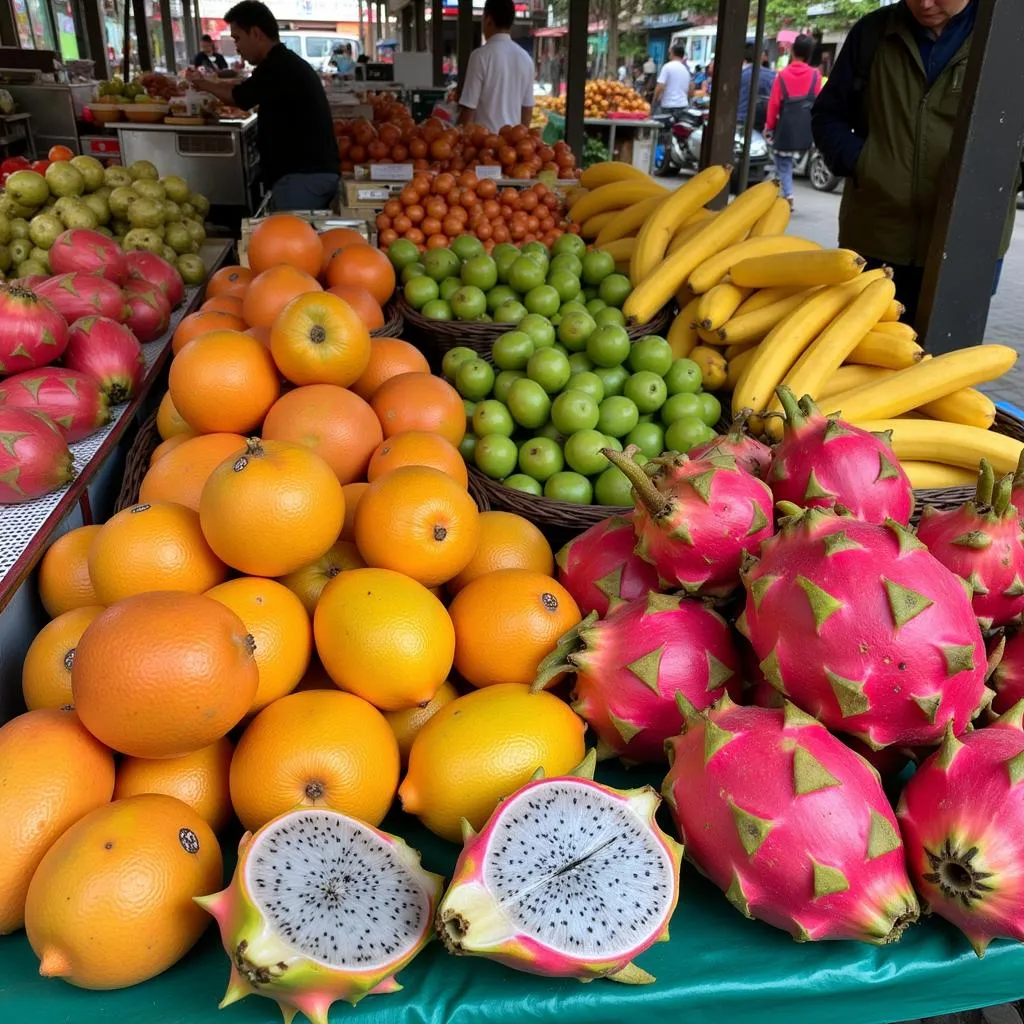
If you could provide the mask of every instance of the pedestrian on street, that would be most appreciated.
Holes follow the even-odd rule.
[[[963,88],[977,8],[977,0],[903,0],[873,12],[854,24],[812,113],[815,143],[833,173],[847,179],[839,214],[839,244],[856,251],[876,264],[883,262],[893,267],[897,298],[906,307],[905,320],[914,323],[937,209],[940,182],[947,162]],[[1015,188],[1007,188],[1008,212],[999,253],[1004,255],[1012,236]]]
[[[694,91],[691,74],[685,62],[685,49],[683,45],[677,44],[672,46],[670,60],[663,66],[658,76],[654,94],[654,102],[660,105],[662,112],[678,117],[687,107]]]
[[[810,35],[799,35],[793,43],[790,63],[775,76],[768,104],[766,130],[773,135],[774,158],[780,181],[782,195],[793,208],[793,165],[799,154],[812,148],[812,106],[822,87],[821,74],[807,63],[813,51],[814,41]]]
[[[759,131],[765,130],[768,105],[775,76],[774,71],[762,65],[758,72],[757,99],[755,110],[754,128]],[[737,112],[737,124],[745,125],[749,108],[750,81],[753,73],[754,49],[753,44],[747,44],[741,75]]]

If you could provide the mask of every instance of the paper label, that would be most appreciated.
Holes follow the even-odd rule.
[[[412,163],[403,163],[399,164],[370,164],[370,179],[374,181],[401,182],[410,181],[415,173]]]

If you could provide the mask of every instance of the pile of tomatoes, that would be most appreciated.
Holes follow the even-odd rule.
[[[61,161],[70,161],[75,155],[73,151],[64,145],[55,145],[48,151],[47,158],[30,161],[23,156],[9,157],[0,162],[0,187],[4,186],[10,175],[19,170],[30,169],[43,175],[51,163]]]
[[[538,131],[519,125],[505,126],[496,134],[479,125],[447,126],[437,118],[429,118],[419,126],[400,114],[387,122],[374,124],[365,119],[335,122],[342,173],[351,172],[356,165],[371,163],[412,163],[415,169],[460,173],[480,165],[500,167],[502,176],[524,180],[535,178],[542,172],[555,173],[560,180],[577,176],[576,159],[566,142],[545,145]]]
[[[417,173],[396,198],[389,200],[377,218],[380,247],[386,249],[398,238],[405,238],[415,243],[421,250],[446,247],[452,238],[469,233],[480,239],[488,253],[497,244],[505,242],[521,243],[539,241],[549,246],[565,232],[578,233],[578,226],[567,224],[565,203],[560,195],[539,182],[527,188],[501,187],[491,178],[479,178],[470,170],[457,175],[447,171],[435,174]]]

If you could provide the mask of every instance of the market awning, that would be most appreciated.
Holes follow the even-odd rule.
[[[798,32],[791,30],[781,30],[777,33],[776,38],[777,42],[790,45],[795,41],[799,34]]]
[[[543,28],[536,28],[532,30],[532,36],[542,38],[552,38],[564,36],[568,34],[568,27],[545,27]]]

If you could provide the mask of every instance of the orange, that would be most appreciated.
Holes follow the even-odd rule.
[[[340,284],[328,288],[328,293],[344,300],[353,310],[369,332],[383,327],[385,322],[382,309],[378,302],[366,289],[355,286]]]
[[[366,239],[356,230],[344,227],[329,229],[319,235],[322,251],[321,273],[325,271],[332,258],[342,249],[354,244],[368,244]]]
[[[351,306],[338,296],[322,291],[300,295],[290,301],[279,314],[271,327],[270,346],[274,360],[283,375],[296,384],[330,384],[346,387],[358,379],[368,363],[370,351],[370,337],[367,329]]]
[[[122,760],[117,770],[113,797],[117,800],[148,793],[162,794],[180,800],[198,813],[214,832],[218,832],[227,825],[232,816],[229,788],[229,771],[233,750],[231,741],[225,737],[192,753],[175,758],[151,759],[128,757]]]
[[[201,491],[210,473],[223,461],[241,453],[245,449],[246,440],[241,434],[225,433],[212,433],[185,439],[147,471],[140,487],[139,502],[172,501],[198,511]]]
[[[270,407],[280,394],[279,375],[269,352],[257,339],[237,331],[218,331],[203,336],[192,342],[175,357],[170,367],[169,386],[173,403],[189,426],[199,433],[247,433],[258,428]]]
[[[315,277],[320,271],[323,260],[323,251],[319,237],[313,227],[305,220],[290,214],[276,214],[257,224],[250,237],[247,252],[248,262],[253,274],[258,275],[270,268],[280,264],[286,264]]]
[[[48,615],[54,617],[75,608],[99,604],[88,570],[88,554],[90,546],[101,528],[99,525],[89,525],[70,530],[51,544],[42,558],[37,578],[40,599]]]
[[[249,268],[238,265],[227,265],[215,272],[206,282],[206,295],[208,299],[222,295],[234,296],[240,298],[244,295],[253,276],[252,272]]]
[[[41,708],[14,718],[0,729],[0,791],[3,795],[3,813],[0,817],[0,840],[5,854],[0,861],[0,936],[19,929],[23,924],[25,899],[31,877],[49,847],[79,818],[110,800],[114,784],[114,762],[111,753],[84,728],[75,712]]]
[[[285,393],[270,409],[264,422],[262,436],[266,439],[283,441],[307,447],[326,461],[342,484],[364,479],[371,455],[382,438],[380,423],[370,406],[350,390],[330,384],[315,384],[300,387]]]
[[[355,512],[359,502],[370,485],[364,482],[354,482],[343,485],[343,492],[345,500],[345,517],[340,536],[341,540],[354,541],[354,528]]]
[[[291,591],[300,601],[308,613],[312,615],[326,585],[340,573],[347,570],[365,567],[365,563],[353,542],[340,539],[322,555],[296,570],[281,577],[279,581]]]
[[[388,337],[371,338],[369,363],[358,380],[351,385],[352,390],[368,401],[383,382],[402,373],[430,373],[430,368],[426,358],[415,346],[404,340]]]
[[[385,716],[395,735],[398,743],[400,756],[403,766],[407,764],[409,752],[416,735],[438,710],[458,697],[459,693],[450,681],[444,681],[427,704],[397,711],[386,712]]]
[[[258,275],[251,283],[243,301],[243,318],[249,326],[270,328],[279,314],[292,299],[304,293],[323,291],[316,279],[303,271],[286,265],[272,267]]]
[[[181,801],[165,795],[147,794],[120,800],[92,812],[66,831],[43,858],[30,886],[26,906],[26,933],[44,977],[59,977],[80,988],[105,990],[133,985],[160,974],[183,957],[206,929],[210,918],[192,899],[215,892],[221,885],[222,857],[215,835],[200,815]]]
[[[375,825],[379,824],[391,805],[398,781],[399,759],[396,737],[381,713],[362,698],[338,691],[312,690],[283,697],[259,713],[239,739],[230,768],[230,789],[233,808],[245,828],[254,831],[269,820],[298,806],[327,807]]]
[[[479,539],[479,515],[476,505],[463,486],[438,469],[422,466],[403,466],[374,481],[361,499],[355,517],[355,541],[368,565],[403,572],[428,587],[446,582],[464,569],[471,559]]]
[[[160,459],[189,438],[189,434],[177,434],[160,443],[154,450],[151,455],[149,461],[149,465],[151,466]]]
[[[452,665],[455,642],[454,630],[444,605],[422,585],[398,572],[385,569],[365,568],[341,573],[324,588],[314,614],[314,632],[318,654],[329,675],[340,688],[360,696],[382,710],[400,710],[428,702],[447,677]]]
[[[104,524],[94,540],[89,552],[89,569],[100,603],[110,605],[127,597],[155,590],[202,593],[223,580],[227,574],[226,568],[213,552],[202,533],[198,512],[175,502],[157,501],[132,506],[119,512]]]
[[[517,514],[501,511],[485,511],[479,515],[480,536],[478,544],[470,563],[448,583],[448,589],[454,595],[464,588],[469,582],[489,572],[512,568],[526,569],[549,576],[554,575],[554,560],[550,546],[543,533],[532,523]]]
[[[385,306],[395,290],[396,279],[394,269],[385,252],[367,245],[351,245],[343,249],[332,258],[326,267],[325,276],[328,286],[345,285],[363,288],[369,292],[381,307]]]
[[[527,686],[502,685],[472,692],[442,706],[418,732],[410,748],[407,773],[398,792],[404,811],[417,815],[430,830],[451,842],[461,842],[461,822],[464,817],[477,831],[482,828],[500,800],[526,784],[540,768],[547,777],[567,774],[583,760],[585,723],[563,702],[548,692],[532,693]]]
[[[269,350],[270,346],[270,327],[250,327],[245,330],[246,334],[257,339],[263,346]]]
[[[219,295],[208,299],[200,307],[201,311],[224,313],[242,320],[242,298],[234,295]]]
[[[158,434],[164,441],[178,435],[193,436],[197,433],[181,416],[175,407],[169,391],[166,391],[158,407],[156,422]]]
[[[295,688],[307,669],[313,648],[313,637],[309,616],[299,598],[282,584],[265,578],[243,577],[228,581],[207,591],[206,596],[213,598],[236,613],[255,642],[255,658],[259,674],[259,685],[249,712],[254,713]]]
[[[41,708],[70,708],[73,703],[71,683],[71,672],[77,644],[88,625],[104,610],[102,606],[96,605],[76,608],[60,614],[41,629],[28,648],[22,667],[22,688],[26,707],[30,710]]]
[[[172,340],[172,351],[175,355],[191,341],[198,337],[213,331],[227,330],[242,331],[245,327],[245,321],[238,315],[212,310],[200,310],[183,318],[175,331]]]
[[[440,435],[421,431],[408,431],[388,438],[379,444],[371,457],[367,471],[367,480],[371,482],[402,466],[429,466],[444,472],[463,487],[468,487],[468,476],[465,463],[458,449]]]
[[[198,750],[225,735],[247,713],[257,690],[259,675],[253,653],[253,640],[236,614],[218,602],[203,595],[160,591],[133,596],[110,608],[94,620],[78,644],[72,674],[73,701],[85,727],[109,746],[128,755],[150,758],[176,757]]]
[[[408,372],[389,378],[374,391],[370,403],[381,422],[385,437],[390,437],[398,433],[415,430],[437,433],[457,447],[466,431],[466,414],[463,402],[457,391],[443,379],[424,372]]]
[[[581,616],[577,605],[566,589],[546,574],[526,569],[510,568],[491,572],[477,578],[461,589],[448,608],[456,633],[455,665],[460,674],[474,686],[484,687],[500,683],[533,684],[540,661],[553,650],[559,638],[580,622]]]
[[[339,480],[325,461],[305,447],[284,442],[251,438],[244,453],[233,462],[222,463],[209,477],[201,495],[199,515],[203,531],[213,551],[230,566],[248,575],[277,577],[295,571],[323,554],[337,539],[344,519],[344,499]]]

